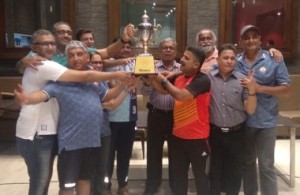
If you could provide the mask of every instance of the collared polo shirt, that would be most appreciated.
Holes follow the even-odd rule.
[[[257,59],[252,66],[248,65],[243,53],[237,55],[237,61],[236,70],[246,75],[247,75],[250,70],[254,71],[254,76],[257,83],[261,85],[269,86],[273,86],[286,85],[290,83],[290,78],[284,61],[277,63],[270,55],[267,51],[260,49]],[[261,93],[257,93],[257,105],[255,113],[247,117],[247,125],[254,128],[273,128],[277,126],[278,108],[278,97],[276,96]]]
[[[65,67],[67,67],[67,59],[66,55],[65,55],[61,53],[57,50],[57,51],[53,56],[51,60],[56,62],[60,64]]]
[[[103,115],[103,111],[102,106],[100,102],[99,91],[99,87],[93,84],[85,83],[78,83],[56,82],[49,82],[46,86],[43,91],[47,94],[49,98],[56,98],[58,102],[60,110],[58,129],[58,133],[59,153],[64,149],[68,151],[73,150],[85,148],[96,147],[101,147],[100,138],[100,131],[102,123]]]
[[[191,77],[179,76],[175,81],[175,86],[181,89],[185,88],[193,94],[194,98],[189,100],[181,101],[175,100],[174,111],[174,120],[173,135],[182,139],[203,139],[208,138],[210,130],[209,123],[209,115],[210,93],[210,81],[206,74],[202,73],[199,73]]]

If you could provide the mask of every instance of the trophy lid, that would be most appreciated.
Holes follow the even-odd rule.
[[[138,28],[141,29],[146,29],[144,28],[148,29],[152,29],[153,28],[152,24],[148,22],[150,18],[147,14],[147,12],[148,11],[144,10],[144,15],[142,16],[142,20],[143,22],[138,25]]]

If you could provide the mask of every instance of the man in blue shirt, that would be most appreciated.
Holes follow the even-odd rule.
[[[247,75],[249,71],[254,71],[256,83],[255,85],[257,98],[257,105],[255,113],[247,117],[246,140],[246,158],[245,171],[243,181],[245,194],[250,195],[257,194],[258,189],[256,167],[256,158],[258,158],[261,193],[265,195],[278,195],[277,182],[277,177],[274,165],[274,153],[276,137],[276,131],[278,111],[278,95],[289,95],[290,91],[290,80],[288,72],[284,62],[277,62],[270,56],[269,52],[265,51],[260,48],[261,43],[259,30],[256,26],[248,25],[241,29],[240,35],[241,37],[241,44],[244,49],[242,53],[237,56],[237,62],[236,69],[243,74]]]
[[[16,91],[16,95],[19,99],[19,102],[23,104],[34,104],[42,102],[55,97],[58,101],[60,111],[58,129],[58,143],[59,147],[58,164],[58,175],[61,195],[73,194],[74,188],[77,187],[78,194],[85,194],[89,193],[91,175],[94,170],[101,143],[100,138],[101,128],[103,116],[103,111],[99,96],[102,88],[92,83],[55,82],[49,82],[46,86],[43,91],[34,92],[28,96]],[[89,60],[89,54],[86,46],[81,41],[71,41],[66,47],[66,51],[68,59],[68,67],[72,69],[81,70],[85,70]],[[114,73],[105,73],[109,75]]]

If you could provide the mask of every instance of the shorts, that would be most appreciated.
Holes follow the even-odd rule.
[[[96,164],[98,156],[100,151],[100,147],[96,147],[94,148],[86,148],[68,151],[64,150],[58,155],[58,163],[57,167],[58,171],[59,185],[60,189],[68,190],[70,189],[74,189],[78,180],[90,180],[91,177],[96,168]]]

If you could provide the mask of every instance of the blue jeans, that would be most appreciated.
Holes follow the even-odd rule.
[[[36,135],[33,141],[17,138],[17,147],[18,151],[25,161],[30,180],[29,191],[28,195],[44,195],[48,194],[48,189],[52,174],[54,158],[57,153],[57,135],[39,135],[41,136]]]
[[[246,153],[245,170],[243,179],[243,183],[244,191],[245,195],[256,195],[258,190],[257,175],[256,164],[256,160],[258,157],[258,162],[260,181],[260,187],[262,195],[278,195],[277,180],[277,176],[276,171],[274,167],[274,155],[276,136],[276,128],[266,128],[264,129],[260,128],[256,128],[246,127]]]

